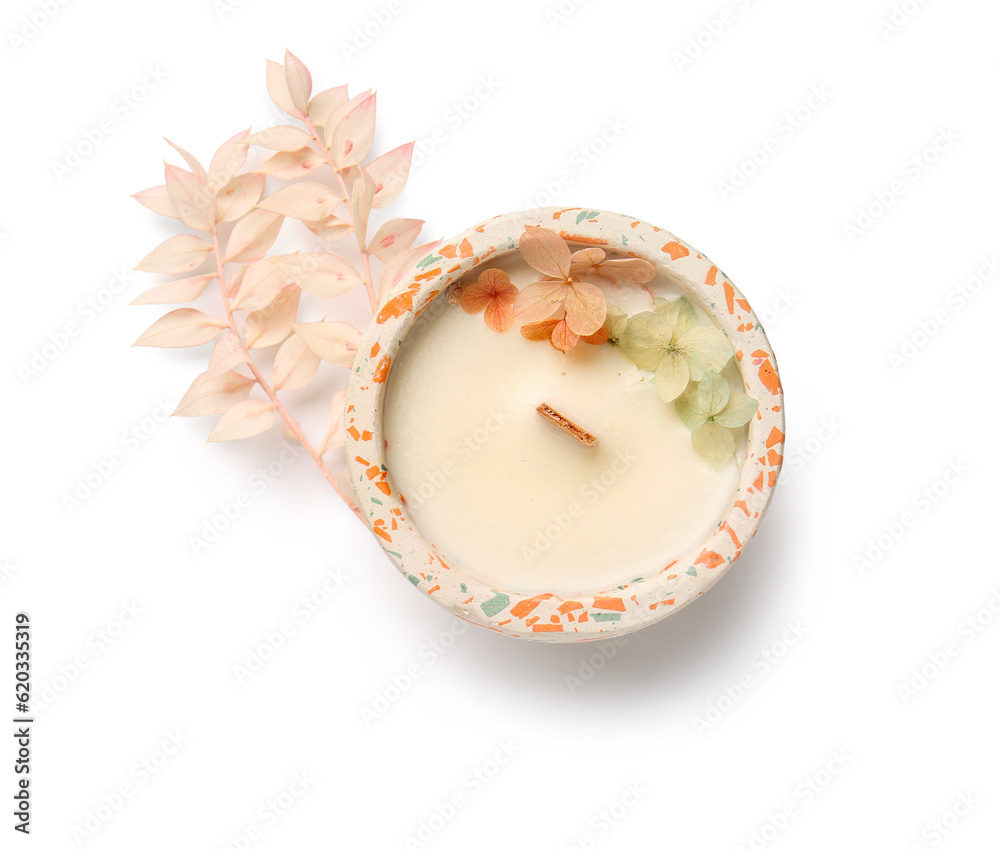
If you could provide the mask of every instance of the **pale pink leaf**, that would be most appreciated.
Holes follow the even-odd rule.
[[[224,262],[241,261],[251,261],[264,255],[277,238],[283,221],[282,215],[262,209],[256,209],[237,222],[228,241]]]
[[[361,330],[346,322],[325,322],[294,324],[294,330],[303,340],[307,346],[325,361],[334,365],[348,367],[353,365],[362,336]]]
[[[303,129],[290,125],[280,125],[267,128],[247,137],[246,142],[252,144],[272,150],[291,152],[300,150],[308,145],[311,140],[312,136]]]
[[[318,450],[321,455],[343,447],[345,443],[345,432],[344,423],[346,403],[346,388],[342,388],[332,397],[326,432]]]
[[[259,207],[293,218],[312,221],[319,221],[327,218],[343,200],[328,187],[320,183],[307,181],[300,181],[279,190],[259,202]]]
[[[359,177],[353,182],[352,191],[351,208],[354,227],[358,235],[359,243],[364,244],[367,240],[367,229],[375,188],[374,183],[365,169],[361,167]]]
[[[203,179],[187,171],[168,164],[165,166],[166,186],[168,196],[180,219],[191,228],[206,231],[211,230],[215,220],[215,197]]]
[[[322,221],[316,222],[305,221],[304,224],[309,230],[319,238],[325,241],[332,242],[338,241],[351,233],[354,229],[352,224],[334,215],[327,218]]]
[[[306,148],[296,151],[282,151],[277,153],[262,164],[258,169],[260,173],[280,179],[290,180],[307,176],[325,163],[324,159],[311,149]]]
[[[379,286],[380,301],[384,301],[391,290],[402,281],[407,274],[412,270],[418,261],[432,252],[440,244],[440,240],[415,247],[396,255],[386,263],[380,275]]]
[[[309,103],[309,117],[313,124],[319,126],[325,126],[335,112],[348,101],[348,92],[346,84],[327,89],[314,95]]]
[[[191,308],[183,308],[172,311],[163,316],[144,332],[133,345],[137,346],[163,347],[170,348],[199,346],[217,338],[220,328],[227,326],[224,322]]]
[[[213,191],[217,193],[238,176],[241,169],[245,163],[248,151],[247,140],[250,130],[243,130],[224,142],[217,150],[210,163],[208,182]]]
[[[248,265],[239,265],[235,268],[227,272],[226,285],[226,296],[231,299],[236,296],[241,286]]]
[[[424,224],[423,220],[411,219],[393,219],[383,224],[372,239],[368,247],[369,252],[377,257],[383,262],[387,262],[396,255],[412,247]]]
[[[330,149],[335,162],[339,168],[360,163],[369,152],[374,138],[376,110],[376,95],[372,94],[361,101],[348,112],[334,129]]]
[[[519,247],[522,258],[534,269],[550,277],[564,279],[568,276],[571,263],[570,258],[571,254],[568,245],[555,231],[539,227],[531,227],[520,236]]]
[[[184,234],[168,238],[142,259],[136,266],[137,270],[158,273],[183,273],[192,271],[202,264],[211,251],[213,246],[200,237],[192,234]]]
[[[303,117],[301,112],[296,109],[289,90],[284,66],[271,60],[267,60],[266,75],[266,84],[268,93],[274,103],[283,111],[298,118]]]
[[[347,114],[351,112],[357,105],[371,96],[371,90],[366,90],[334,108],[333,110],[325,120],[323,124],[324,132],[324,144],[327,149],[331,147],[335,131]]]
[[[291,390],[301,388],[310,382],[316,374],[320,363],[320,357],[309,348],[300,335],[292,334],[282,344],[276,353],[273,372],[273,387],[277,390]]]
[[[239,374],[233,371],[226,371],[214,375],[206,371],[194,380],[172,415],[184,417],[214,415],[223,413],[236,404],[246,399],[255,383],[253,378]]]
[[[250,264],[245,271],[242,283],[232,302],[232,309],[237,310],[256,311],[264,308],[273,301],[288,282],[282,270],[267,258],[262,258]]]
[[[186,278],[165,283],[154,287],[138,295],[131,303],[133,305],[185,303],[195,300],[203,293],[209,282],[216,278],[217,274],[212,274]]]
[[[235,368],[247,362],[248,357],[240,339],[233,331],[228,330],[220,336],[213,349],[209,364],[205,374],[212,377]]]
[[[515,300],[514,307],[515,314],[521,321],[529,323],[541,322],[551,317],[561,305],[565,294],[566,284],[561,280],[544,280],[529,285],[522,289]]]
[[[275,420],[274,405],[265,399],[247,399],[230,408],[222,417],[207,440],[211,442],[230,441],[252,437],[264,432],[272,426]]]
[[[262,196],[265,184],[265,178],[263,174],[252,172],[235,177],[221,189],[217,196],[217,217],[219,222],[233,222],[243,217],[252,210]]]
[[[368,164],[367,169],[375,184],[375,192],[373,200],[373,208],[383,208],[389,204],[398,197],[405,185],[411,165],[412,155],[415,143],[410,142],[384,154]]]
[[[277,345],[286,338],[296,320],[301,292],[297,286],[288,286],[267,306],[260,310],[248,314],[245,329],[246,344],[249,348],[256,349]]]
[[[143,190],[132,195],[139,203],[157,214],[176,219],[180,217],[169,198],[165,184]]]
[[[294,283],[309,294],[322,299],[335,299],[363,282],[363,277],[347,260],[334,253],[322,252],[318,253],[297,254],[273,258],[272,262]]]
[[[198,160],[191,154],[168,139],[164,139],[167,143],[177,151],[184,159],[190,168],[192,173],[204,182],[207,182],[208,173]]]
[[[292,103],[299,114],[303,115],[307,114],[312,85],[311,75],[305,65],[293,54],[286,49],[285,56],[285,66],[286,85]]]

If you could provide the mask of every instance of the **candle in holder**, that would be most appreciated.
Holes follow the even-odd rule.
[[[780,389],[765,336],[741,296],[708,261],[660,229],[608,213],[551,210],[493,220],[427,258],[389,299],[364,341],[349,395],[348,426],[352,476],[365,514],[390,557],[414,583],[460,616],[504,632],[550,639],[591,639],[643,626],[699,595],[737,558],[763,513],[780,464],[782,432]],[[714,295],[704,298],[691,277]],[[748,351],[739,334],[754,339]]]

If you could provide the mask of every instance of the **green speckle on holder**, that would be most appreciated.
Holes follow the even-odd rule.
[[[417,264],[417,267],[421,268],[425,268],[441,259],[441,257],[433,254],[427,257],[426,257]]]
[[[407,575],[408,579],[414,586],[418,585],[420,581],[418,577],[414,575]]]
[[[686,570],[686,574],[695,577],[697,576],[697,568],[692,565]]]
[[[468,591],[465,583],[461,583],[460,586],[460,591],[464,593]]]
[[[510,600],[509,596],[503,593],[497,593],[494,597],[481,603],[481,607],[484,613],[487,617],[491,617],[495,616],[507,608],[510,604]]]
[[[621,612],[597,612],[592,614],[592,618],[596,621],[600,622],[617,621],[621,619]]]

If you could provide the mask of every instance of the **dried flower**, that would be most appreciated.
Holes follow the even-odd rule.
[[[605,251],[599,248],[591,247],[574,252],[571,256],[570,275],[574,277],[594,276],[610,280],[617,288],[622,281],[640,285],[647,283],[655,277],[655,267],[649,261],[632,257],[607,259]]]
[[[692,444],[699,455],[715,470],[721,470],[735,454],[735,441],[729,428],[739,427],[750,421],[758,406],[757,401],[740,392],[733,392],[726,378],[713,372],[706,372],[699,383],[690,385],[676,401],[676,410],[679,417],[692,431]]]
[[[538,324],[555,318],[557,322],[549,336],[553,344],[561,351],[571,350],[581,338],[593,335],[602,328],[607,314],[607,305],[604,295],[598,287],[571,276],[572,256],[567,243],[555,232],[541,227],[527,229],[520,239],[521,256],[527,264],[544,275],[543,279],[524,288],[514,302],[514,311],[518,318],[530,324]],[[545,338],[532,335],[527,338]]]
[[[547,340],[557,349],[565,353],[573,349],[580,340],[593,345],[601,345],[608,341],[607,331],[602,327],[594,334],[581,337],[570,330],[565,318],[560,318],[526,324],[522,326],[521,333],[524,338],[534,341]]]
[[[669,403],[679,396],[691,380],[700,380],[707,372],[719,372],[731,358],[733,353],[727,337],[720,329],[708,324],[702,324],[690,303],[684,297],[671,300],[659,299],[654,311],[639,313],[629,318],[618,342],[620,349],[637,367],[656,372],[656,386],[663,401]]]
[[[488,327],[499,332],[507,330],[514,323],[514,312],[513,305],[518,295],[518,290],[506,273],[498,269],[488,269],[479,275],[477,282],[462,290],[460,301],[463,310],[470,313],[484,312],[484,320]]]

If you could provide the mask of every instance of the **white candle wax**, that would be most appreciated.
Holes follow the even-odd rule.
[[[673,407],[660,401],[651,373],[638,370],[613,345],[581,345],[565,355],[547,343],[523,339],[516,326],[500,334],[442,297],[413,326],[390,371],[384,416],[389,474],[417,526],[444,556],[489,585],[528,594],[547,592],[565,596],[603,592],[655,573],[708,539],[734,497],[738,471],[736,460],[715,472],[693,450],[690,431],[679,419]],[[539,416],[535,407],[545,402],[599,439],[588,449]],[[631,313],[651,308],[648,297],[624,283],[622,292],[605,287],[610,302]],[[514,255],[488,265],[503,268],[520,288],[539,277]],[[656,296],[676,297],[680,292],[658,276],[649,287]],[[734,432],[739,447],[745,444],[746,428]],[[724,373],[737,385],[733,364]]]

